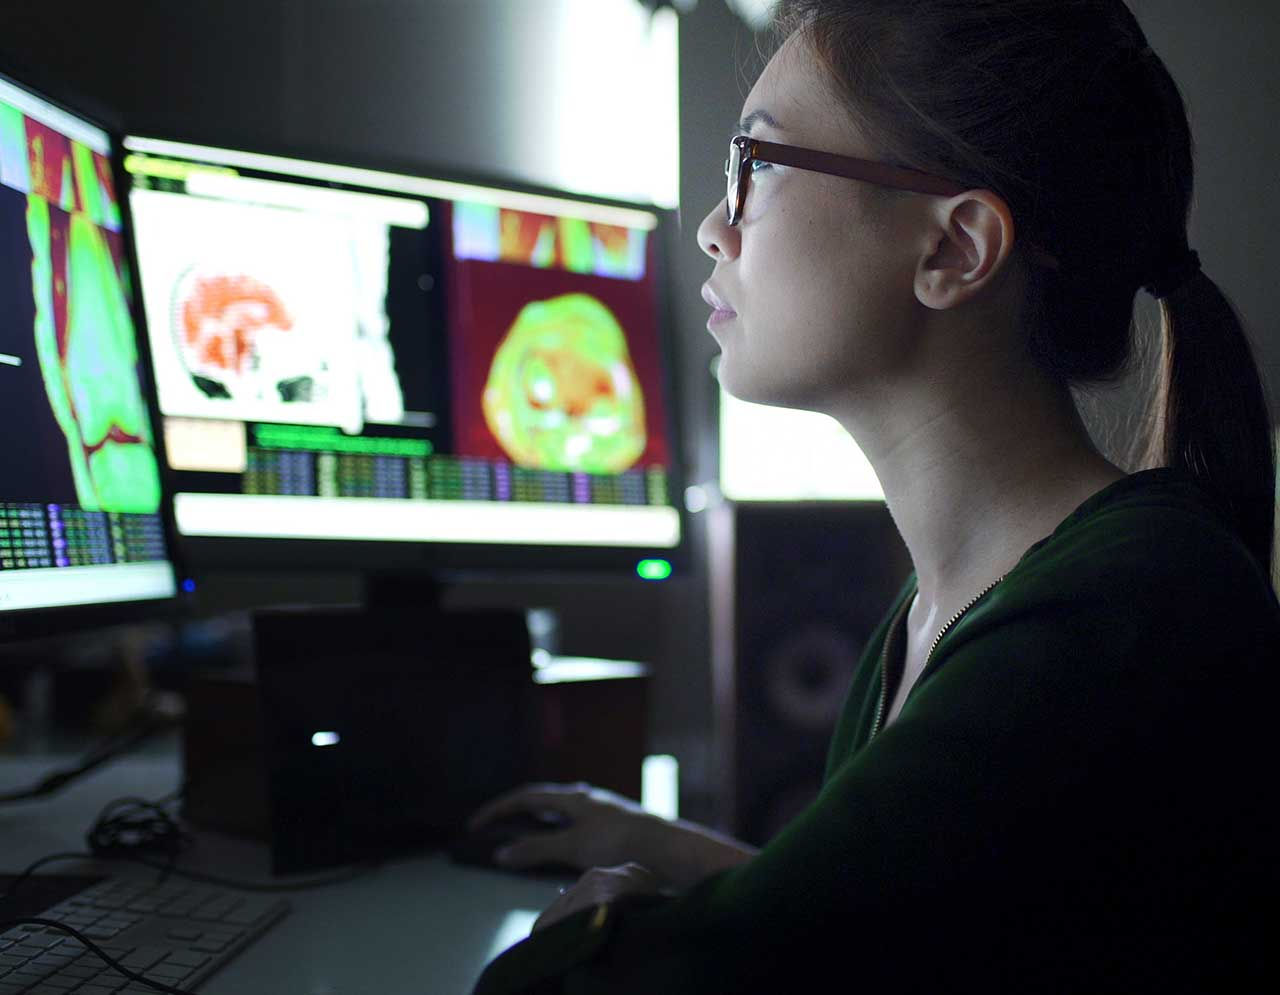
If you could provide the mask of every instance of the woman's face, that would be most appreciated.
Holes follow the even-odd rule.
[[[722,348],[718,379],[729,393],[746,401],[833,412],[855,392],[886,388],[886,374],[910,360],[921,306],[912,293],[917,265],[930,237],[922,198],[902,197],[865,183],[784,166],[755,163],[740,223],[729,228],[722,200],[698,227],[699,245],[716,263],[706,287],[733,315],[708,326]],[[851,120],[831,94],[805,40],[793,34],[770,60],[743,105],[743,132],[765,140],[873,159],[876,151],[859,142]]]

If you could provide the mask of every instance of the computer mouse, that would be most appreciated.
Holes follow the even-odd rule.
[[[571,820],[558,813],[525,811],[499,817],[474,830],[463,830],[448,847],[449,856],[454,862],[467,865],[512,870],[495,862],[494,855],[500,848],[522,837],[557,830],[569,824]],[[523,868],[518,870],[559,876],[575,876],[581,873],[578,869],[566,864],[546,864],[531,868]]]

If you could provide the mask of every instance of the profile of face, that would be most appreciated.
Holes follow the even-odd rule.
[[[854,400],[892,399],[901,379],[921,375],[930,358],[929,326],[943,310],[971,297],[1007,253],[1012,234],[1006,208],[992,195],[966,193],[953,198],[905,194],[863,182],[777,164],[754,162],[740,222],[730,228],[723,199],[706,215],[698,230],[699,247],[716,263],[703,295],[733,314],[716,313],[708,327],[721,346],[719,381],[731,395],[747,401],[835,413]],[[744,102],[740,132],[759,139],[883,162],[839,103],[803,34],[789,37],[769,61]]]

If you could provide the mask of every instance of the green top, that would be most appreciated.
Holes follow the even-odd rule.
[[[1088,991],[1246,990],[1257,973],[1280,978],[1275,932],[1280,904],[1280,809],[1275,796],[1275,723],[1280,655],[1280,607],[1269,579],[1189,477],[1170,468],[1135,473],[1089,498],[946,631],[894,723],[870,737],[882,684],[881,653],[890,628],[917,589],[910,575],[864,651],[831,744],[824,785],[817,799],[751,861],[705,879],[678,897],[634,897],[568,917],[507,951],[485,969],[475,993],[799,991],[829,987],[832,974],[854,987],[893,983],[899,990]]]

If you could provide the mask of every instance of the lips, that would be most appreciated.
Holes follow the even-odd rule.
[[[708,284],[704,284],[701,289],[701,294],[704,301],[713,308],[717,315],[722,314],[726,316],[736,315],[734,309],[717,294],[711,288]]]

